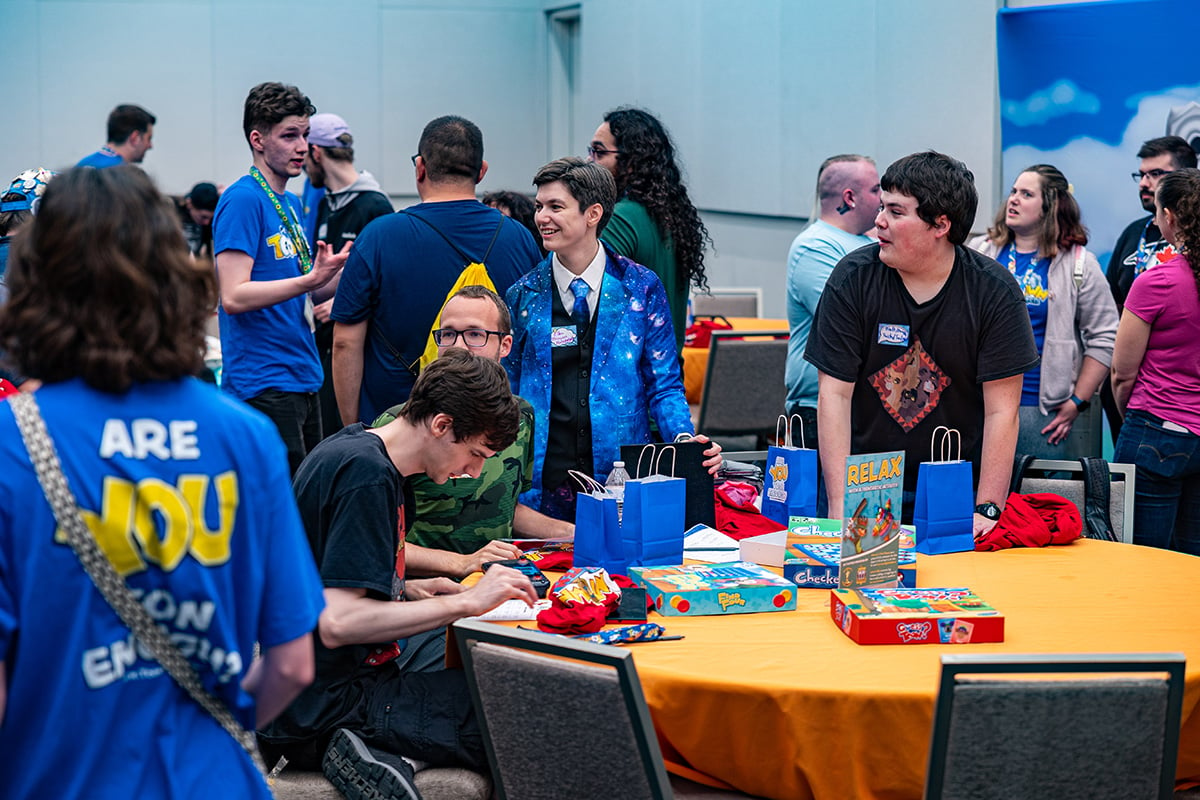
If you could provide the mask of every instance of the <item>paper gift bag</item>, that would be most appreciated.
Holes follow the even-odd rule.
[[[712,444],[694,441],[673,443],[659,443],[643,445],[624,445],[620,448],[621,458],[627,466],[634,465],[631,471],[631,478],[643,478],[653,474],[664,474],[683,479],[686,484],[684,526],[689,528],[700,523],[715,528],[714,491],[714,477],[702,463],[705,459],[704,452]],[[660,455],[670,447],[675,456],[664,459]]]
[[[783,429],[782,444],[771,445],[768,450],[764,490],[761,509],[763,516],[787,527],[791,516],[815,517],[817,513],[817,498],[818,466],[817,451],[793,446],[792,419],[800,420],[802,434],[804,424],[797,413],[790,418],[780,416],[776,432],[776,442],[780,440],[780,422]]]
[[[625,486],[623,519],[621,529],[625,555],[631,566],[679,565],[683,563],[683,542],[685,526],[686,483],[683,479],[660,474],[651,474],[647,477],[628,481]],[[655,473],[661,470],[663,456],[674,453],[673,448],[663,448],[657,454]]]
[[[919,464],[914,516],[917,552],[930,555],[974,550],[974,497],[972,463],[961,459],[961,435],[959,431],[940,426],[934,430],[931,442],[931,461]]]
[[[629,563],[625,555],[617,506],[617,499],[604,486],[588,476],[582,476],[572,472],[587,488],[577,494],[573,564],[577,567],[594,566],[603,568],[610,574],[627,574]]]

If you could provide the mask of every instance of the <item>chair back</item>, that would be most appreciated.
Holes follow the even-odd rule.
[[[634,800],[670,800],[673,796],[630,651],[533,632],[528,632],[473,620],[460,620],[453,625],[473,699],[480,719],[498,798],[516,800],[619,797]]]
[[[693,314],[706,316],[717,315],[729,317],[760,317],[762,292],[761,288],[713,288],[707,293],[696,293],[692,298]]]
[[[706,374],[698,417],[697,432],[709,435],[756,435],[763,442],[774,432],[779,415],[784,413],[786,402],[785,372],[787,356],[788,332],[784,330],[771,331],[714,331],[711,342]]]
[[[1008,800],[1018,798],[1086,796],[1095,800],[1170,800],[1173,795],[1186,661],[1183,654],[943,655],[926,786],[925,800]]]
[[[1021,494],[1049,492],[1060,495],[1075,504],[1080,512],[1081,518],[1085,518],[1085,506],[1086,490],[1083,474],[1083,468],[1079,461],[1034,459],[1028,464],[1018,490]],[[1133,513],[1136,467],[1131,464],[1110,463],[1108,467],[1111,481],[1109,503],[1109,517],[1114,532],[1118,534],[1122,542],[1133,543]]]

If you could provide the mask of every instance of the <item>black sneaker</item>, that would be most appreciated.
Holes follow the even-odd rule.
[[[349,800],[422,800],[415,786],[413,767],[399,756],[368,747],[359,736],[346,729],[339,729],[335,733],[324,755],[323,774]]]

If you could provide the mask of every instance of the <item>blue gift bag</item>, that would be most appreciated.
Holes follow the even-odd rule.
[[[817,517],[817,499],[818,467],[817,450],[793,447],[791,420],[781,415],[779,421],[784,423],[783,445],[771,445],[768,450],[765,480],[761,511],[764,516],[787,527],[791,516]],[[776,440],[779,441],[779,427],[777,423]],[[797,420],[800,415],[791,415]]]
[[[626,482],[621,532],[625,554],[631,566],[679,565],[683,563],[683,543],[685,526],[686,484],[685,479],[656,475]]]
[[[934,432],[931,443],[931,461],[919,464],[914,516],[917,552],[930,555],[974,550],[974,495],[972,463],[961,459],[961,433],[940,425]],[[951,460],[952,437],[957,437],[958,449],[955,459]]]
[[[576,498],[576,512],[573,563],[576,567],[589,566],[602,567],[611,574],[628,574],[629,561],[626,557],[622,538],[616,498],[600,484],[589,478],[589,492],[580,492]]]

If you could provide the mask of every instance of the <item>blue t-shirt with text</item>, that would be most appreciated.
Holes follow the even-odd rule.
[[[122,395],[97,392],[78,380],[47,384],[34,394],[79,507],[98,544],[155,621],[163,626],[197,671],[203,683],[250,730],[255,726],[255,702],[241,687],[258,641],[265,651],[313,631],[323,604],[322,589],[290,486],[288,460],[275,426],[264,416],[194,378],[137,385]],[[0,604],[0,659],[7,671],[7,706],[0,730],[0,793],[9,800],[32,798],[269,798],[268,789],[244,750],[142,650],[94,586],[66,541],[57,536],[54,514],[44,498],[8,404],[0,403]]]
[[[222,305],[219,310],[220,335],[223,359],[221,388],[240,399],[252,399],[270,388],[287,392],[316,392],[321,386],[323,375],[311,327],[306,315],[307,294],[303,294],[258,310],[229,315]],[[238,251],[254,257],[251,280],[263,282],[300,276],[297,243],[293,241],[292,226],[286,225],[263,189],[250,175],[241,178],[221,194],[213,221],[214,252],[218,258],[224,251]],[[301,230],[302,212],[299,199],[288,192],[285,209],[289,212],[297,230]]]

